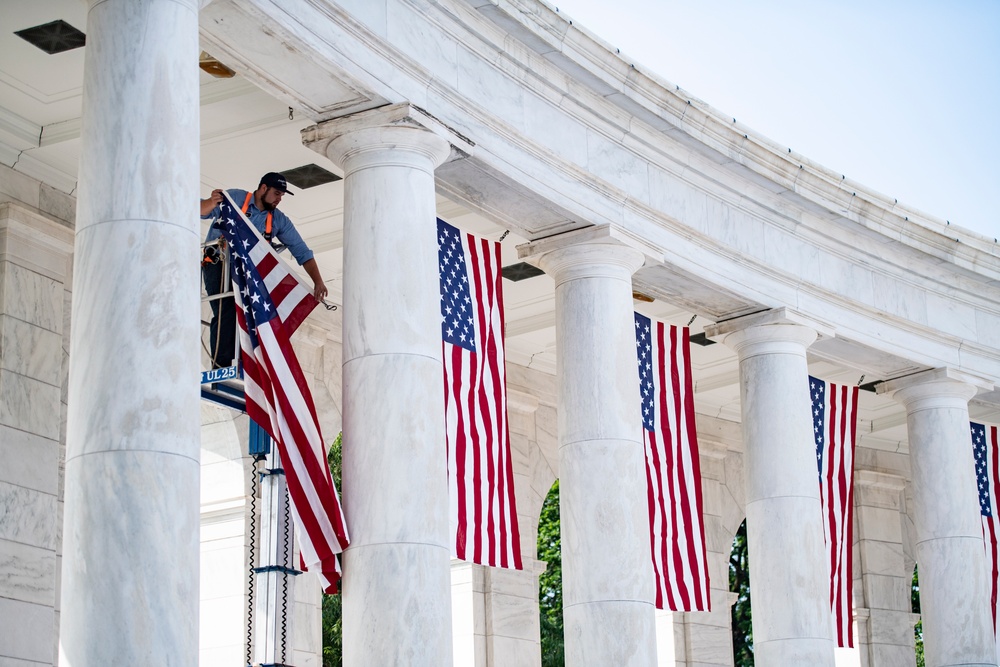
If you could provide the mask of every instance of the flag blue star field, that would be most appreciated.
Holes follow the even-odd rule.
[[[522,564],[507,420],[503,332],[504,326],[500,244],[465,233],[439,219],[438,231],[447,444],[449,480],[450,520],[453,553],[457,558],[484,565],[522,570]]]
[[[858,387],[832,384],[811,376],[809,380],[824,530],[830,576],[829,594],[838,647],[853,647],[853,600],[852,596],[853,578],[852,554],[853,544],[853,463],[856,439]]]
[[[998,449],[998,433],[1000,429],[997,425],[970,423],[970,429],[974,456],[982,524],[988,576],[990,583],[992,616],[996,635],[998,603],[998,586],[1000,586],[1000,568],[998,562],[998,526],[1000,524],[1000,512],[998,512],[998,498],[1000,475],[1000,449]],[[995,639],[1000,655],[1000,642]]]
[[[220,225],[231,251],[231,273],[234,290],[248,415],[270,434],[277,446],[284,470],[304,568],[318,571],[325,591],[334,593],[340,570],[336,557],[348,544],[348,536],[338,495],[331,476],[313,399],[289,340],[293,332],[317,304],[310,289],[277,255],[271,246],[226,194],[220,206]]]
[[[666,324],[635,313],[635,329],[647,479],[647,491],[652,556],[656,588],[656,608],[674,611],[711,611],[710,586],[704,529],[700,466],[695,420],[689,329]]]

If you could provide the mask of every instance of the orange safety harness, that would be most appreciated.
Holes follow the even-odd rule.
[[[273,212],[269,211],[266,216],[266,220],[264,234],[265,239],[270,243],[272,239],[272,226]],[[253,198],[253,192],[247,192],[247,195],[242,207],[242,211],[245,215]]]

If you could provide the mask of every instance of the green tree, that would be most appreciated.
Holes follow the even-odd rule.
[[[539,600],[542,667],[562,667],[564,663],[564,646],[562,596],[560,524],[559,501],[559,483],[557,479],[543,503],[539,517],[537,547],[538,559],[547,563],[546,570],[539,576]]]
[[[729,590],[737,594],[737,598],[731,609],[731,627],[735,667],[752,667],[754,663],[750,588],[750,574],[748,560],[747,534],[746,521],[744,520],[734,538],[729,564]]]
[[[342,667],[342,625],[341,594],[323,595],[322,606],[323,667]],[[341,466],[342,434],[340,432],[328,451],[328,461],[334,482],[339,491],[341,487]]]
[[[914,631],[915,641],[916,667],[925,667],[924,649],[922,635],[922,619],[916,623]],[[918,570],[915,564],[911,584],[911,611],[916,614],[921,614],[919,591]]]

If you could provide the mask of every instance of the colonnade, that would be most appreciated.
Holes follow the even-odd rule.
[[[91,0],[75,257],[60,648],[66,665],[197,664],[198,393],[197,222],[198,170],[197,0]],[[472,152],[471,144],[405,103],[325,123],[306,133],[305,140],[344,169],[344,505],[353,540],[344,557],[344,656],[346,665],[406,664],[443,666],[452,663],[446,462],[440,451],[443,435],[436,247],[434,243],[434,169],[447,159]],[[646,520],[645,480],[633,338],[631,277],[648,253],[610,233],[568,234],[524,250],[555,279],[567,665],[655,665],[657,660]],[[826,328],[791,311],[779,310],[720,324],[708,331],[739,354],[757,662],[763,667],[794,664],[834,665],[806,374],[806,349]],[[968,401],[977,380],[945,369],[887,384],[908,411],[928,665],[995,665],[972,467],[968,462]],[[156,372],[157,383],[124,369]]]

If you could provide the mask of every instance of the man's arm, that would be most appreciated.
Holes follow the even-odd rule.
[[[202,217],[206,216],[217,206],[223,202],[223,193],[221,189],[215,189],[211,194],[209,198],[200,201],[200,214]]]
[[[301,265],[306,271],[314,283],[314,297],[318,302],[328,295],[328,290],[323,280],[316,261],[313,257]]]

